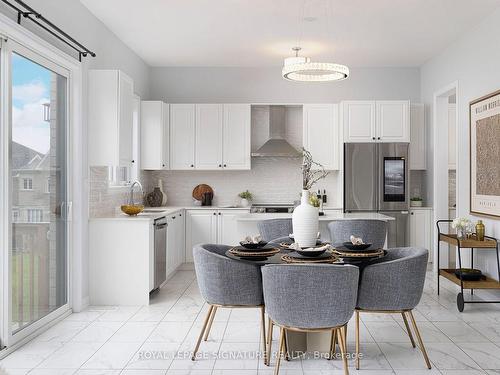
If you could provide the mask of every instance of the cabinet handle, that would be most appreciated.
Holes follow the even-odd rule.
[[[414,215],[413,211],[412,213],[411,211],[411,215]]]
[[[216,215],[218,213],[214,212],[213,215]]]
[[[135,163],[135,160],[131,160],[131,163]]]
[[[175,219],[176,217],[177,216],[172,216],[172,219]]]
[[[222,166],[227,167],[227,165],[225,164]]]
[[[375,140],[377,138],[373,137],[372,136],[372,140]]]
[[[162,167],[165,167],[165,164],[162,164]]]
[[[221,215],[220,211],[218,214],[219,215]]]
[[[194,167],[193,163],[192,165],[191,163],[190,167]]]
[[[223,166],[220,164],[217,166],[220,168]]]
[[[382,138],[380,137],[376,138],[379,140]]]

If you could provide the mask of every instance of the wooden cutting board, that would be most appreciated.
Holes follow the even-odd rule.
[[[209,185],[205,184],[199,184],[193,189],[192,196],[195,200],[201,201],[204,193],[207,192],[209,192],[213,194],[213,190]]]

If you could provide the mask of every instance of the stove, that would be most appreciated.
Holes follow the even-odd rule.
[[[294,204],[292,203],[290,204],[252,204],[251,208],[250,209],[250,213],[292,213],[294,209]]]

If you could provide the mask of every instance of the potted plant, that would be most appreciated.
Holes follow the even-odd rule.
[[[302,185],[301,204],[294,209],[292,216],[292,225],[295,242],[304,247],[314,246],[316,243],[319,224],[319,215],[317,207],[313,207],[310,203],[310,190],[314,184],[328,175],[323,166],[313,160],[310,152],[303,148],[302,149],[303,154],[302,173],[303,180]]]
[[[472,224],[471,222],[468,218],[462,217],[458,217],[453,220],[453,221],[451,225],[457,232],[457,238],[460,239],[465,239],[467,235],[467,231],[472,231],[471,226],[472,228]]]
[[[252,194],[247,190],[245,191],[238,194],[238,195],[241,199],[240,204],[242,207],[248,207],[252,198]]]
[[[422,207],[423,203],[423,199],[420,197],[412,197],[410,200],[410,206],[413,207]]]

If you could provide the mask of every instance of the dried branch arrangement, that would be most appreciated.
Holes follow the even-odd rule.
[[[302,172],[303,176],[303,190],[310,190],[315,183],[324,178],[329,174],[322,165],[314,161],[310,152],[304,148],[302,148],[303,158]]]

